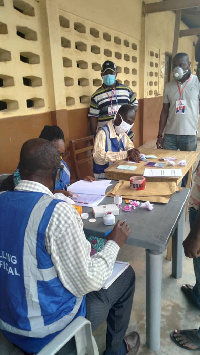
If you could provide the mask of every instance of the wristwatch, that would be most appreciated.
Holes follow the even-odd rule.
[[[163,138],[163,137],[162,133],[161,135],[158,134],[157,138]]]

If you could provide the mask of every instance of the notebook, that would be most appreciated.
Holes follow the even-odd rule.
[[[115,261],[112,274],[111,275],[105,282],[103,286],[103,289],[108,289],[117,278],[129,267],[129,263],[128,262],[116,261]]]

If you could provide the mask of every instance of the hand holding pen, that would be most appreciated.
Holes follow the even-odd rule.
[[[130,229],[129,225],[126,222],[126,220],[123,221],[119,220],[118,221],[110,234],[108,234],[107,239],[108,240],[112,240],[116,242],[119,246],[120,247],[122,247],[129,235],[131,230]]]

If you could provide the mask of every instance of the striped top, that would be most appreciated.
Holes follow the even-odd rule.
[[[121,106],[125,104],[130,104],[134,106],[138,106],[138,102],[134,93],[129,87],[119,83],[117,80],[114,88],[107,87],[103,84],[100,88],[98,88],[91,98],[91,103],[88,115],[89,117],[93,116],[98,118],[99,126],[100,127],[104,126],[109,121],[113,119],[115,115],[118,111]]]

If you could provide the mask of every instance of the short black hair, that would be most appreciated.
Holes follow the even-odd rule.
[[[39,138],[42,138],[51,141],[58,140],[62,139],[64,142],[64,134],[62,130],[59,126],[55,125],[53,126],[47,125],[46,124],[40,134]]]
[[[60,166],[60,154],[55,146],[49,141],[45,139],[38,138],[34,138],[29,140],[24,143],[21,149],[20,156],[19,171],[23,179],[23,173],[27,176],[36,175],[44,177],[52,173],[56,166]]]
[[[125,114],[123,115],[127,115],[129,111],[133,111],[133,110],[135,111],[133,106],[129,104],[125,104],[123,105],[119,108],[118,113],[122,115]]]
[[[177,53],[173,58],[173,63],[176,59],[180,59],[182,57],[187,57],[188,59],[188,63],[189,61],[189,55],[187,53],[181,52],[179,53]]]

